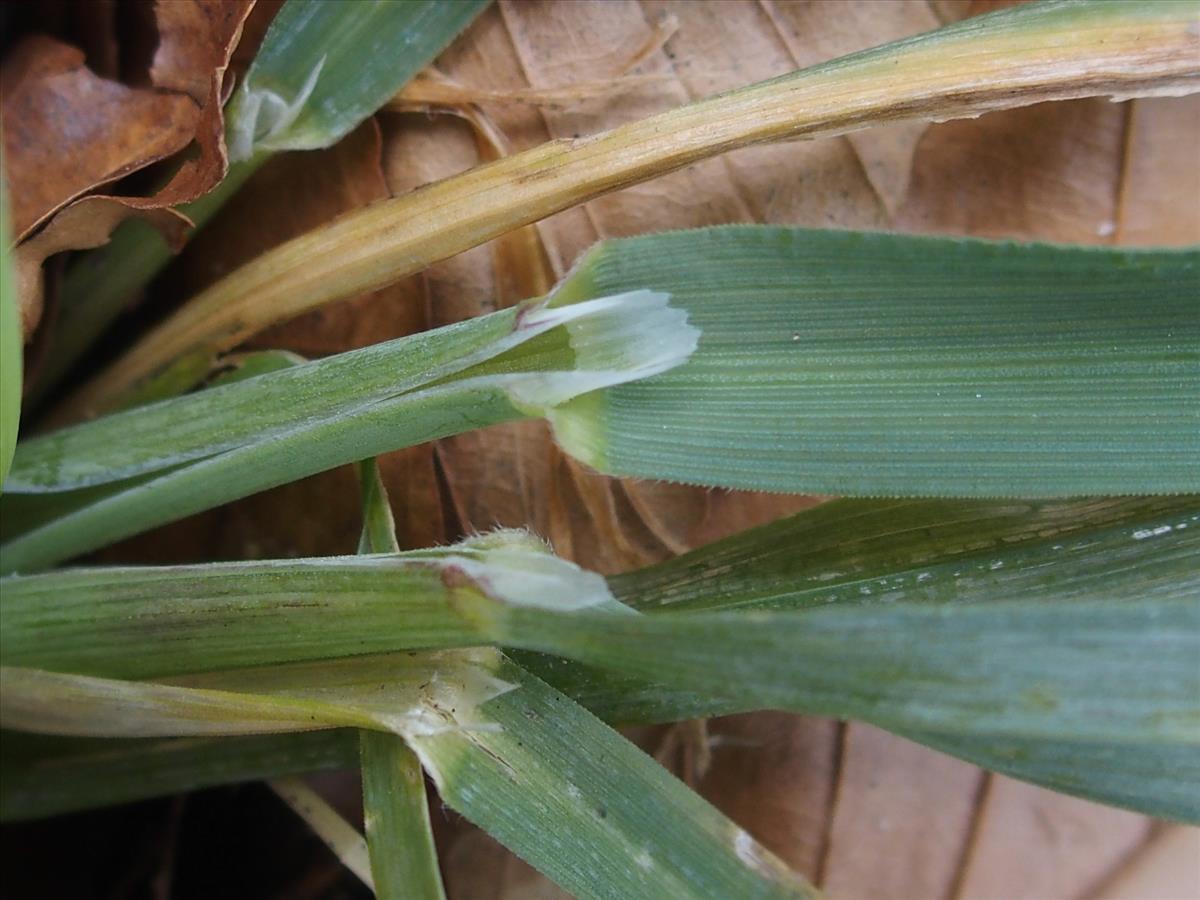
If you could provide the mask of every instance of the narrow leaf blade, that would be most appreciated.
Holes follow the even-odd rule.
[[[423,772],[419,760],[402,738],[396,735],[364,730],[360,734],[360,763],[362,775],[364,820],[375,892],[380,900],[444,900],[445,896],[430,819]],[[399,552],[392,513],[376,460],[370,459],[359,463],[363,517],[359,554]]]
[[[357,734],[348,728],[281,735],[258,735],[241,737],[148,739],[58,738],[7,731],[0,738],[0,822],[39,818],[226,784],[246,782],[282,775],[349,767],[357,760]]]
[[[67,502],[68,513],[50,521],[26,507],[20,517],[40,524],[0,546],[0,570],[32,571],[157,525],[339,465],[405,446],[532,415],[543,416],[572,397],[632,378],[650,377],[679,364],[696,348],[697,333],[665,295],[639,291],[551,310],[540,300],[475,320],[161,402],[47,435],[20,446],[12,480],[16,491],[55,494],[115,482],[120,489],[89,502]]]
[[[401,737],[380,732],[361,731],[360,740],[365,824],[372,874],[377,897],[387,900],[394,898],[443,898],[444,894],[430,822],[423,775],[419,760]]]
[[[5,486],[17,441],[21,407],[23,364],[23,337],[16,285],[15,263],[9,246],[10,228],[6,181],[0,164],[0,490]]]

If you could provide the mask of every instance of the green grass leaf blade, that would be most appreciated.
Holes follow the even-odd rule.
[[[518,310],[512,309],[441,329],[391,341],[266,374],[261,377],[182,396],[173,397],[31,439],[23,444],[13,472],[13,490],[34,493],[64,491],[112,482],[190,462],[280,436],[337,415],[345,415],[453,375],[526,339],[516,328]]]
[[[200,384],[210,389],[264,374],[289,368],[307,362],[304,358],[288,351],[275,351],[267,350],[232,355],[224,359],[215,360],[205,353],[182,358],[131,393],[118,412],[178,397]]]
[[[372,458],[359,463],[359,474],[363,523],[358,549],[359,555],[400,553],[400,548],[396,538],[394,518],[376,460]]]
[[[149,480],[130,479],[134,484],[15,538],[0,547],[0,572],[32,572],[150,528],[368,456],[523,417],[503,389],[474,385],[458,389],[408,393],[341,417],[334,416],[264,443],[253,443],[165,472]]]
[[[774,857],[646,755],[572,701],[507,661],[496,674],[519,687],[486,703],[481,710],[499,728],[472,732],[450,731],[412,738],[443,799],[574,895],[585,898],[670,897],[812,897],[816,893]]]
[[[365,823],[373,879],[377,897],[383,900],[443,898],[444,894],[430,822],[423,775],[419,760],[401,737],[379,732],[361,731],[360,738]]]
[[[578,607],[628,609],[613,602],[602,578],[551,555],[542,543],[521,532],[500,532],[451,546],[389,555],[294,559],[187,566],[66,569],[39,575],[9,577],[0,582],[0,655],[5,665],[114,678],[155,678],[216,670],[410,650],[471,646],[486,642],[486,636],[460,608],[481,602],[484,594],[559,605],[561,590]]]
[[[738,701],[747,708],[775,708],[870,721],[883,727],[985,735],[1116,741],[1138,738],[1200,745],[1200,582],[1194,579],[1173,598],[1142,599],[1118,595],[1059,603],[1004,601],[956,606],[904,605],[795,612],[699,613],[675,617],[599,617],[588,614],[549,617],[535,628],[526,615],[513,615],[511,628],[497,635],[498,642],[542,650],[696,692]],[[1200,555],[1192,553],[1187,562],[1195,571]]]
[[[0,632],[0,657],[8,665],[120,678],[143,678],[310,659],[469,644],[479,640],[475,630],[449,607],[437,557],[424,554],[397,557],[356,557],[158,568],[144,567],[61,570],[43,575],[5,579],[0,599],[5,626]]]
[[[362,775],[364,820],[375,894],[383,900],[444,900],[445,895],[430,820],[423,772],[419,760],[400,736],[364,730],[360,732],[360,764]],[[358,464],[362,497],[363,525],[358,552],[362,554],[399,553],[392,513],[376,460],[372,458]]]
[[[4,487],[17,442],[22,398],[23,352],[23,336],[17,296],[15,264],[10,247],[10,226],[6,183],[3,173],[2,160],[0,160],[0,490]]]
[[[637,287],[667,291],[704,335],[688,364],[652,379],[585,396],[554,412],[555,433],[567,452],[608,474],[761,490],[867,496],[1071,496],[1101,494],[1170,494],[1200,489],[1200,251],[1113,250],[900,235],[731,226],[616,240],[599,245],[552,296],[562,304]]]
[[[694,349],[697,333],[665,296],[634,292],[562,309],[547,309],[540,300],[467,322],[139,408],[35,439],[20,446],[9,488],[26,493],[64,493],[128,477],[130,486],[87,503],[68,502],[65,516],[49,521],[26,507],[17,518],[43,523],[0,546],[0,571],[32,571],[166,522],[364,457],[526,416],[551,414],[554,407],[580,394],[631,378],[648,377],[680,363]],[[161,477],[139,482],[135,478],[162,471]],[[63,500],[49,500],[57,510]]]
[[[232,100],[228,117],[231,160],[241,160],[263,151],[306,150],[330,146],[382,106],[419,70],[429,63],[486,5],[487,0],[402,0],[380,3],[329,3],[322,0],[289,0],[275,17],[252,64]]]
[[[1176,554],[1194,546],[1194,518],[1200,511],[1200,496],[1051,500],[838,499],[695,550],[660,564],[608,578],[616,597],[647,613],[753,610],[805,610],[839,606],[887,606],[894,603],[937,604],[991,601],[1016,596],[1048,602],[1087,598],[1118,585],[1131,596],[1172,596],[1188,573]]]
[[[0,822],[20,821],[228,784],[354,765],[358,758],[357,733],[350,728],[279,735],[153,739],[65,738],[6,731],[0,737]]]

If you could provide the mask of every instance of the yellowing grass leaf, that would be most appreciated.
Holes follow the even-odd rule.
[[[955,25],[721,95],[571,144],[551,143],[448,180],[432,188],[371,207],[276,249],[206,290],[75,396],[70,404],[76,415],[92,415],[112,407],[122,394],[178,357],[199,349],[230,348],[267,324],[392,281],[506,232],[602,194],[737,147],[774,140],[842,134],[871,124],[909,118],[947,119],[1046,100],[1088,96],[1182,94],[1197,88],[1195,5],[1190,2],[1075,4],[1062,1],[1022,7]],[[440,211],[436,218],[421,214],[429,207]]]

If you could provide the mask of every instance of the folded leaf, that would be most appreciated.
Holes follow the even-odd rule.
[[[3,579],[0,594],[0,657],[7,666],[119,678],[141,678],[404,650],[472,646],[487,639],[457,608],[484,593],[547,611],[568,600],[577,608],[593,607],[631,613],[608,593],[603,578],[550,555],[542,543],[520,532],[501,532],[450,547],[383,555],[166,567],[122,567],[68,570]]]
[[[1018,598],[971,604],[891,604],[876,607],[811,609],[799,612],[698,613],[678,616],[599,616],[587,612],[546,617],[535,627],[526,611],[498,615],[486,629],[498,643],[536,649],[700,693],[738,701],[746,708],[779,708],[868,721],[890,728],[985,735],[1116,741],[1140,738],[1200,745],[1200,579],[1192,578],[1173,596],[1143,598],[1120,590],[1097,590],[1096,599],[1042,602]],[[1194,548],[1184,561],[1195,571],[1200,555]]]
[[[501,655],[487,647],[442,653],[377,655],[195,674],[165,682],[132,681],[76,675],[7,665],[0,667],[0,726],[41,734],[93,737],[149,737],[256,734],[343,727],[347,726],[387,731],[405,735],[489,726],[478,705],[513,687],[495,676]]]

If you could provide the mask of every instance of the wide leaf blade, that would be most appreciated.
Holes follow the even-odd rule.
[[[608,474],[757,490],[866,496],[1072,496],[1098,494],[1167,494],[1200,489],[1200,251],[1134,251],[866,233],[732,226],[611,241],[595,247],[553,296],[557,304],[646,286],[668,292],[703,334],[688,364],[643,383],[615,387],[576,400],[553,414],[558,439],[569,453]]]
[[[499,668],[496,675],[519,686],[485,704],[483,710],[500,728],[469,733],[451,731],[411,738],[445,801],[577,897],[590,898],[669,897],[812,897],[816,893],[777,859],[641,751],[575,703],[509,662]]]

